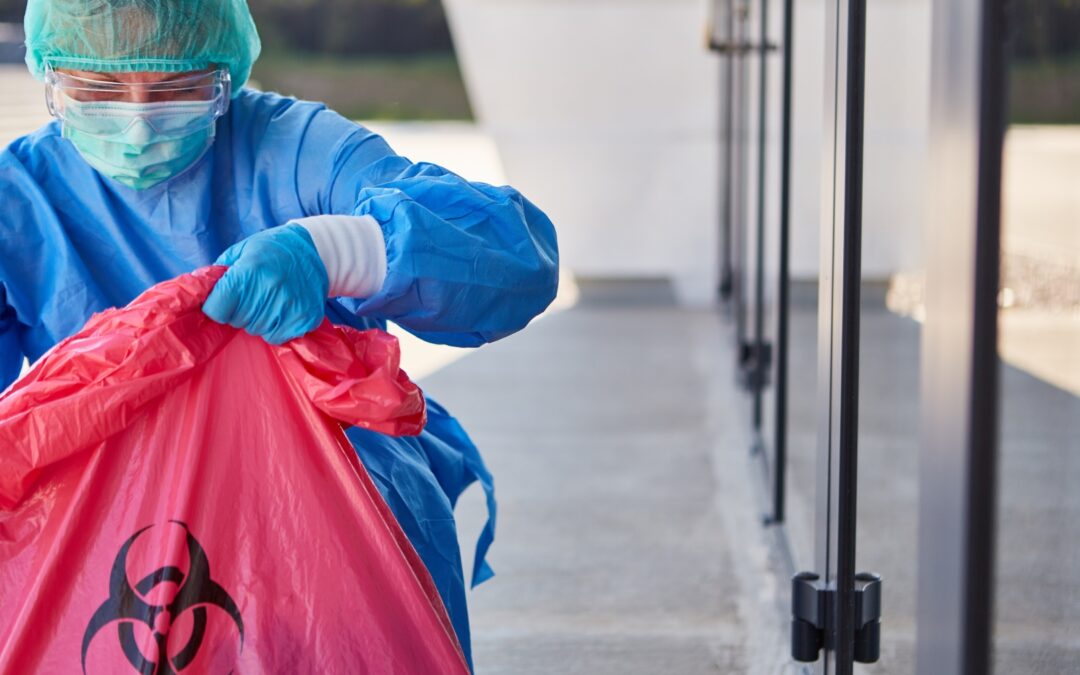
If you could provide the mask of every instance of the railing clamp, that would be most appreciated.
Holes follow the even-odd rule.
[[[778,44],[769,42],[762,45],[751,42],[741,42],[735,43],[718,40],[714,37],[708,38],[708,50],[723,54],[742,54],[754,52],[769,52],[778,51]]]
[[[818,660],[822,648],[833,648],[834,637],[828,628],[832,623],[836,600],[836,589],[823,586],[818,574],[803,571],[792,578],[792,657],[799,662],[812,662]],[[869,573],[855,574],[855,618],[854,661],[861,663],[875,663],[880,657],[882,578],[878,575]]]
[[[745,389],[749,391],[763,390],[770,384],[773,350],[770,342],[743,341],[739,346],[738,353],[738,382]]]

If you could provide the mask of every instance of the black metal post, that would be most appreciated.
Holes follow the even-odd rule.
[[[765,211],[767,139],[768,26],[769,0],[759,0],[760,5],[758,128],[757,215],[755,245],[754,349],[753,404],[753,428],[756,433],[760,433],[763,419],[763,400],[767,369],[769,365],[765,357],[764,318],[765,309],[764,290]]]
[[[736,358],[741,358],[743,349],[747,341],[746,292],[746,258],[747,254],[746,237],[745,210],[746,187],[745,183],[746,155],[746,125],[747,113],[745,100],[747,51],[744,47],[748,42],[746,32],[746,0],[733,0],[731,10],[731,38],[735,48],[731,58],[734,84],[732,98],[734,108],[733,119],[732,148],[734,153],[731,178],[732,188],[731,204],[732,212],[732,292],[736,342],[739,353]]]
[[[793,44],[793,0],[784,0],[782,121],[779,246],[778,275],[778,314],[776,348],[777,355],[775,401],[775,438],[773,512],[769,521],[773,523],[782,523],[785,518],[787,434],[787,402],[790,295],[790,237],[791,131]]]
[[[734,105],[734,58],[730,51],[724,51],[723,84],[721,88],[722,130],[723,148],[721,156],[721,170],[722,176],[720,214],[721,222],[721,265],[718,291],[720,299],[725,302],[730,300],[733,292],[733,277],[732,198],[733,193],[732,184],[734,165],[734,129],[733,125]],[[724,17],[725,31],[721,44],[729,45],[733,40],[733,12],[730,6]],[[717,0],[717,2],[725,2],[730,4],[731,0]]]
[[[866,0],[849,0],[847,30],[847,95],[845,105],[846,126],[843,219],[843,278],[841,330],[839,460],[838,475],[837,572],[836,675],[852,675],[855,658],[856,603],[855,585],[856,567],[856,523],[858,464],[858,405],[861,278],[861,258],[865,55]]]
[[[864,109],[866,0],[829,0],[826,4],[826,67],[831,76],[827,80],[823,172],[828,178],[822,204],[821,277],[819,292],[819,378],[821,414],[819,422],[817,570],[825,589],[832,589],[833,600],[826,608],[824,644],[825,652],[821,673],[828,675],[852,675],[856,656],[857,602],[856,575],[856,522],[858,459],[858,406]]]
[[[982,18],[981,41],[978,189],[975,283],[976,293],[973,310],[974,336],[971,359],[975,365],[971,376],[972,410],[970,428],[967,554],[966,559],[966,597],[964,641],[968,646],[964,667],[965,674],[987,673],[992,671],[993,608],[995,576],[998,463],[998,299],[1001,241],[1000,232],[1004,134],[1007,124],[1006,3],[1002,0],[985,0]]]

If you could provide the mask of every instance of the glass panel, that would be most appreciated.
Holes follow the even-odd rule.
[[[866,109],[864,157],[863,262],[858,507],[858,569],[880,573],[884,578],[886,616],[881,659],[877,665],[859,667],[859,672],[914,673],[914,601],[916,552],[919,367],[920,270],[922,181],[927,146],[929,77],[929,0],[903,3],[869,3],[867,25]],[[821,146],[824,73],[816,68],[825,58],[823,6],[797,2],[792,221],[792,296],[790,352],[788,530],[796,564],[801,569],[814,569],[816,520],[825,516],[814,509],[818,494],[818,324],[817,287],[822,154],[833,150]],[[901,303],[888,290],[899,287]]]
[[[771,514],[775,464],[775,440],[774,389],[776,382],[774,353],[776,336],[777,250],[780,114],[780,61],[778,51],[761,54],[763,9],[768,12],[768,43],[776,44],[782,33],[781,3],[774,0],[731,0],[727,7],[732,43],[753,46],[749,51],[740,50],[730,58],[732,81],[731,94],[733,147],[729,201],[733,243],[734,293],[732,308],[736,323],[736,336],[740,346],[739,357],[744,367],[740,374],[750,399],[750,413],[760,434],[754,448],[763,452],[764,479],[769,498],[762,502],[763,513]],[[765,385],[760,392],[760,409],[755,409],[754,380],[760,376],[754,354],[759,337],[770,356],[766,360]],[[766,100],[764,105],[765,125],[764,167],[762,163],[761,133],[762,125],[761,75],[763,67],[767,69]],[[765,187],[761,189],[759,173],[764,168]],[[759,234],[759,218],[763,218],[764,238]]]
[[[773,490],[776,465],[775,414],[774,407],[776,380],[775,367],[777,282],[780,127],[780,59],[777,51],[771,51],[762,56],[759,51],[752,54],[748,70],[747,95],[749,109],[747,143],[750,149],[747,165],[747,300],[747,341],[754,346],[760,338],[763,353],[760,377],[764,379],[756,409],[752,390],[751,414],[760,432],[757,449],[764,453],[768,493]],[[757,47],[762,43],[762,20],[767,27],[766,43],[777,44],[782,34],[782,2],[758,0],[749,6],[747,40]],[[772,515],[772,497],[762,506],[764,515]],[[763,68],[766,81],[766,96],[763,102],[761,83]],[[764,144],[762,144],[762,113],[764,113]]]
[[[1058,2],[1020,2],[1014,26],[1014,55],[1010,70],[1010,125],[1006,134],[1003,179],[1002,268],[999,352],[1001,357],[999,497],[994,661],[996,673],[1056,674],[1080,671],[1080,433],[1080,20],[1080,5]]]
[[[883,579],[883,619],[880,661],[876,664],[858,666],[858,672],[900,674],[914,673],[917,552],[920,378],[923,258],[921,241],[929,126],[931,2],[922,0],[907,2],[868,2],[867,27],[863,232],[863,271],[860,350],[857,570],[880,574]]]
[[[816,520],[818,404],[817,374],[818,334],[817,296],[822,182],[821,178],[824,95],[825,24],[824,3],[795,2],[794,9],[791,198],[791,276],[788,366],[788,418],[787,422],[788,474],[786,485],[786,524],[795,566],[799,570],[814,570]],[[771,413],[765,424],[772,424]]]

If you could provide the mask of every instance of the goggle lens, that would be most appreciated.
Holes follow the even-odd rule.
[[[48,66],[46,72],[46,101],[50,114],[63,121],[68,102],[108,105],[112,103],[120,104],[211,103],[211,111],[215,119],[226,112],[231,95],[231,84],[228,71],[221,69],[158,83],[127,83],[94,80],[56,71]],[[120,105],[118,111],[124,106]]]

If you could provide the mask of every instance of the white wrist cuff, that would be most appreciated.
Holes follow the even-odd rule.
[[[387,259],[385,239],[379,224],[372,216],[317,215],[289,221],[303,227],[308,231],[323,262],[329,278],[330,297],[342,297],[367,298],[373,296],[382,288],[387,272]]]

